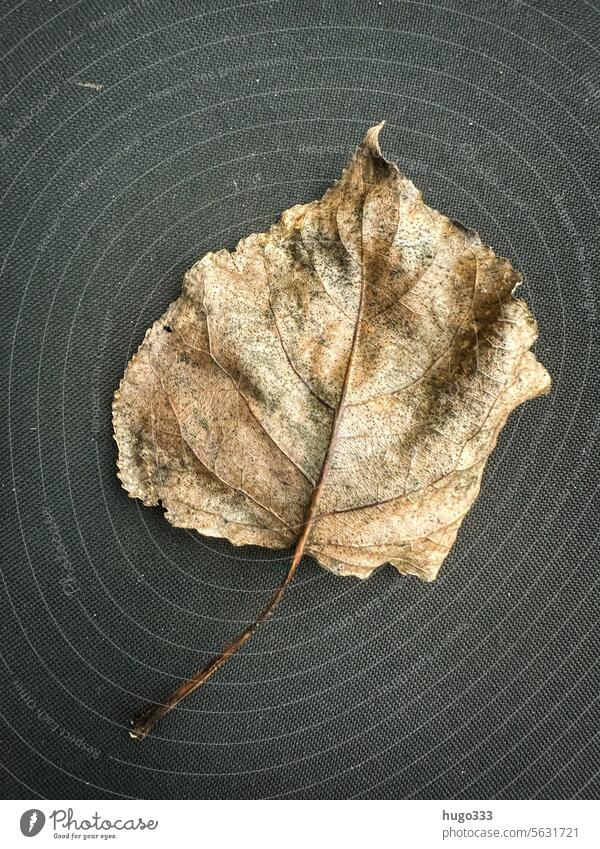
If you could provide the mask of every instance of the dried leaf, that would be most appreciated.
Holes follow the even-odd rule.
[[[420,191],[382,155],[377,141],[382,124],[370,129],[340,178],[320,200],[290,208],[268,232],[247,236],[234,250],[206,254],[185,276],[182,294],[154,324],[127,369],[114,403],[114,430],[119,449],[119,477],[128,493],[149,505],[163,504],[170,523],[241,544],[296,548],[292,574],[304,552],[337,574],[367,578],[379,565],[390,561],[400,571],[433,581],[454,541],[461,522],[478,493],[485,463],[510,412],[524,400],[549,391],[550,376],[529,350],[538,331],[526,304],[512,295],[521,278],[506,259],[497,257],[474,232],[425,205]]]
[[[127,491],[148,505],[163,504],[170,523],[238,543],[287,548],[301,534],[315,487],[320,490],[305,551],[338,574],[365,577],[384,561],[431,581],[447,554],[462,519],[478,491],[484,464],[509,413],[522,401],[549,390],[549,376],[529,351],[537,328],[524,302],[512,297],[521,276],[470,231],[426,206],[413,184],[379,154],[377,128],[371,129],[337,184],[320,200],[289,209],[269,232],[243,238],[233,254],[225,250],[205,255],[186,275],[182,294],[151,329],[128,368],[114,404],[115,436],[119,446],[119,475]]]

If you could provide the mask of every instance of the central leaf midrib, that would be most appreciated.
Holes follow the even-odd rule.
[[[330,438],[319,478],[310,498],[305,519],[305,525],[296,545],[290,571],[292,574],[302,558],[316,515],[316,512],[321,493],[337,443],[337,439],[345,408],[345,400],[351,379],[353,366],[359,337],[364,305],[366,284],[365,269],[364,230],[364,218],[363,211],[370,189],[364,196],[361,211],[361,274],[359,299],[353,335],[338,405],[334,416]]]

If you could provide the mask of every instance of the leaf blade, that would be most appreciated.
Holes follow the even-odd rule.
[[[383,562],[392,562],[400,570],[433,579],[451,547],[464,514],[477,495],[486,460],[508,415],[520,402],[549,390],[550,377],[529,351],[538,329],[525,304],[512,296],[521,276],[468,229],[426,206],[416,187],[380,154],[378,139],[382,124],[370,129],[340,178],[320,200],[288,209],[270,231],[244,238],[233,252],[208,253],[186,275],[182,295],[153,327],[128,369],[115,400],[114,417],[121,479],[126,489],[147,504],[164,503],[169,521],[242,544],[281,546],[296,542],[296,557],[307,550],[332,571],[366,577]],[[423,521],[416,537],[415,503]]]

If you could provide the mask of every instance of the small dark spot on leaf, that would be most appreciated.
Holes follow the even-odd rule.
[[[169,333],[173,332],[172,331],[172,327],[169,325],[164,325],[163,330]]]

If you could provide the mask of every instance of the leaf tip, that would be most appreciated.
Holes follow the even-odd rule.
[[[380,156],[381,152],[379,144],[379,135],[385,124],[385,120],[382,120],[381,122],[373,126],[367,131],[361,144],[364,149],[368,150],[371,154]]]

